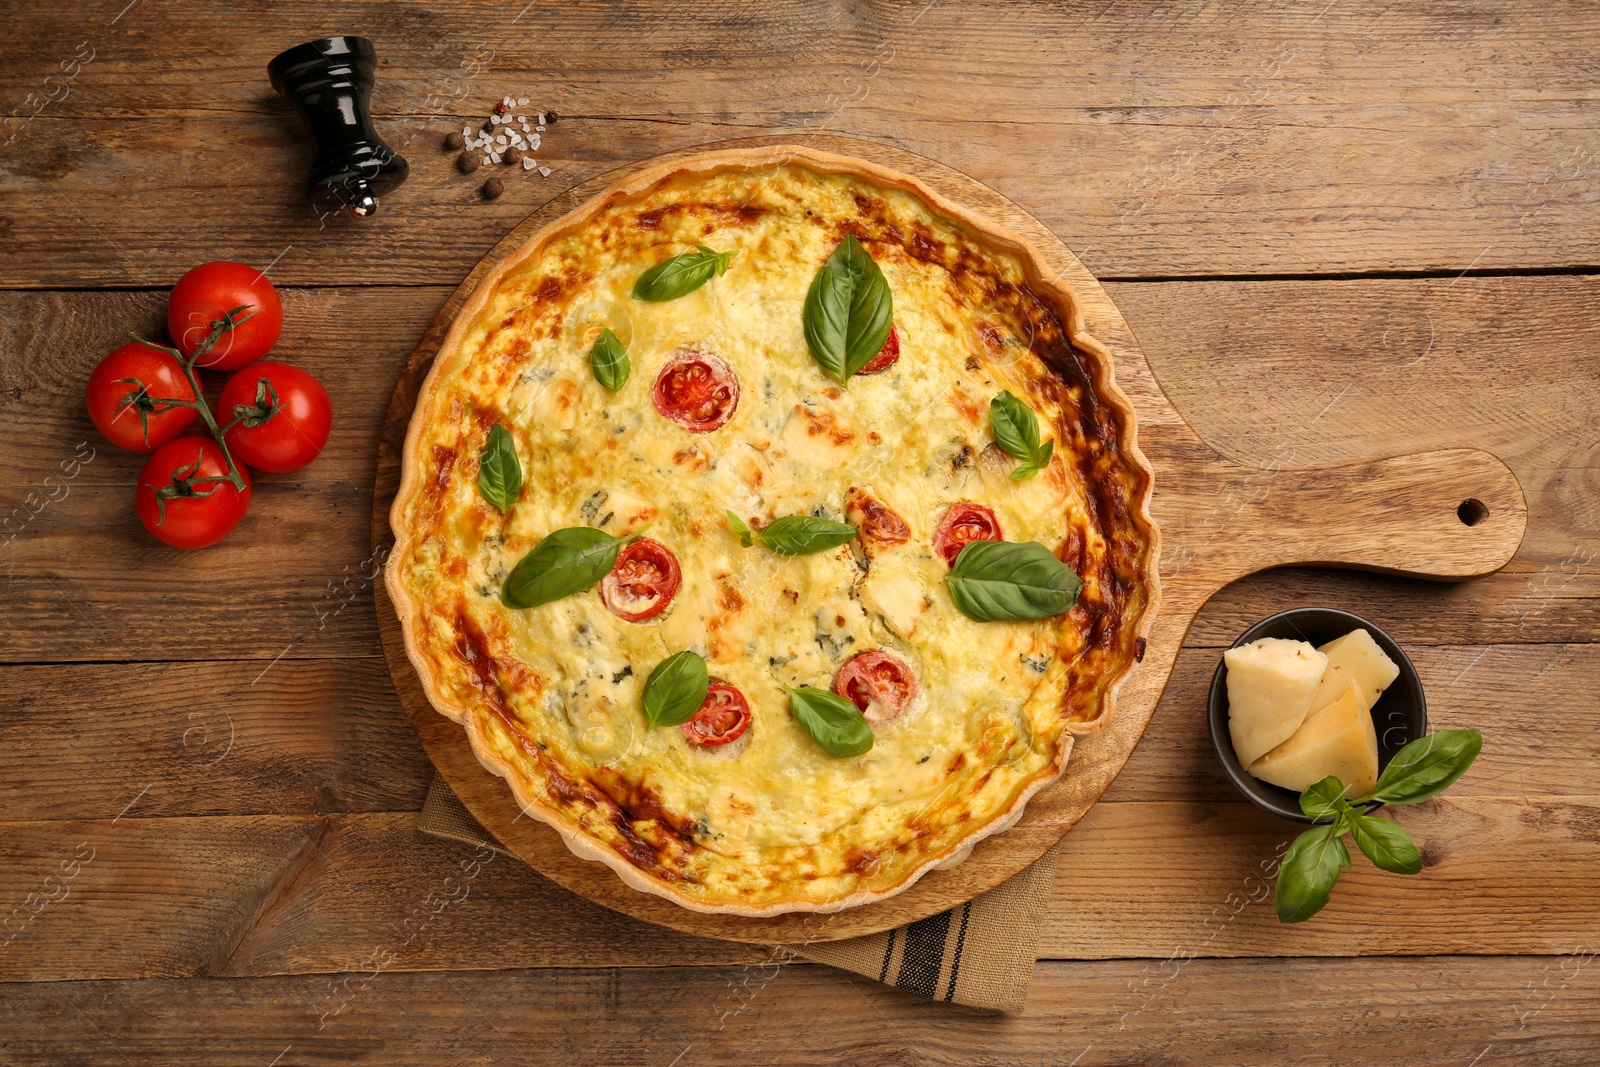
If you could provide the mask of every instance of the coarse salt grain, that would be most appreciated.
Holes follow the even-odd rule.
[[[530,135],[528,142],[530,150],[535,150],[539,148],[543,139],[538,133]]]
[[[536,126],[536,130],[539,132],[545,132],[546,127],[542,124]]]
[[[487,154],[482,158],[482,163],[485,165],[489,165],[492,161],[492,156]]]
[[[525,106],[530,100],[526,97],[521,97],[516,102],[517,106]]]
[[[551,172],[550,168],[546,166],[541,166],[537,168],[542,177],[548,177]]]
[[[545,113],[540,112],[537,116],[537,123],[542,126],[546,121],[546,117]]]
[[[525,156],[522,162],[524,170],[531,170],[537,165],[536,160],[530,156]]]
[[[463,131],[463,137],[469,139],[473,137],[473,129],[469,126],[464,126]]]

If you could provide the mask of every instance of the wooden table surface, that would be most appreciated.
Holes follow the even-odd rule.
[[[1600,181],[1596,110],[1600,8],[1592,4],[1142,3],[869,3],[356,4],[11,1],[0,56],[0,534],[0,979],[0,1064],[771,1064],[1592,1063],[1600,1037],[1600,897],[1592,888],[1600,847]],[[1066,841],[1027,1012],[1008,1018],[924,1001],[839,972],[621,919],[502,859],[462,882],[459,847],[413,831],[431,769],[400,712],[378,649],[367,538],[375,436],[400,365],[448,293],[496,239],[543,201],[602,170],[663,151],[741,135],[822,131],[872,138],[935,158],[997,188],[1054,230],[1107,285],[1179,411],[1220,451],[1273,472],[1456,445],[1491,449],[1516,471],[1530,505],[1527,538],[1503,572],[1459,587],[1306,568],[1261,574],[1225,589],[1201,612],[1147,735],[1112,788]],[[1263,614],[1304,603],[1364,613],[1404,643],[1422,673],[1435,727],[1480,726],[1485,753],[1446,798],[1393,813],[1424,849],[1425,871],[1411,879],[1378,874],[1359,856],[1323,915],[1281,928],[1257,877],[1294,832],[1241,802],[1216,767],[1203,726],[1203,692],[1221,648]],[[166,290],[188,266],[222,257],[270,267],[286,306],[280,354],[323,378],[338,413],[325,457],[299,475],[262,477],[246,523],[219,547],[187,555],[155,544],[134,519],[130,488],[141,462],[100,440],[81,407],[88,370],[130,330],[159,331]],[[372,220],[318,222],[298,189],[311,154],[296,119],[266,85],[265,64],[281,48],[336,31],[372,36],[381,60],[373,110],[413,175]],[[508,92],[561,115],[539,154],[551,175],[504,171],[506,195],[485,204],[438,145]]]

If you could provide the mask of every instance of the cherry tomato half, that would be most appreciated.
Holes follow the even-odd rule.
[[[693,433],[707,433],[724,425],[736,410],[739,399],[739,382],[726,362],[712,354],[691,349],[680,352],[666,363],[656,377],[652,394],[653,402],[659,413]]]
[[[902,716],[919,692],[919,684],[909,664],[899,656],[882,648],[858,654],[845,663],[836,676],[834,687],[836,693],[853,702],[873,727],[885,725]]]
[[[891,324],[891,329],[885,343],[879,353],[875,356],[858,371],[856,375],[872,375],[886,370],[897,361],[900,355],[900,343],[897,328]]]
[[[958,502],[949,509],[937,528],[933,538],[933,548],[952,567],[962,548],[970,542],[979,540],[1000,541],[1004,538],[994,511],[984,505],[968,502]]]
[[[223,538],[240,522],[248,509],[251,497],[251,484],[247,471],[240,469],[244,490],[237,490],[230,481],[212,481],[195,484],[196,480],[228,476],[227,463],[220,446],[210,437],[181,437],[160,447],[145,464],[136,488],[136,509],[147,530],[158,539],[175,547],[190,549],[207,547]]]
[[[195,394],[175,357],[168,352],[144,344],[130,343],[114,350],[98,364],[89,377],[85,396],[90,417],[102,434],[115,445],[135,452],[149,453],[182,434],[199,417],[196,408],[174,407],[160,403],[164,400],[194,401]]]
[[[288,473],[304,467],[318,457],[329,435],[332,418],[331,402],[323,386],[313,376],[292,366],[276,361],[261,361],[235,374],[222,389],[216,414],[234,460],[271,473]]]
[[[209,370],[237,370],[265,356],[277,342],[283,323],[282,303],[275,288],[262,272],[243,264],[219,260],[192,268],[177,282],[168,300],[167,325],[175,347],[191,359],[217,323],[235,308],[247,307],[238,317],[244,321],[221,336],[209,352],[196,363]]]
[[[624,546],[611,570],[601,582],[601,597],[607,608],[623,621],[638,622],[650,619],[662,613],[670,603],[681,584],[681,571],[676,557],[664,544],[642,537]]]
[[[910,532],[906,523],[896,512],[858,487],[851,487],[848,491],[846,501],[847,518],[860,530],[863,540],[886,545],[903,544],[909,540]]]
[[[737,740],[747,731],[752,719],[749,703],[740,690],[730,685],[718,682],[710,685],[705,700],[695,715],[680,727],[686,738],[692,743],[705,747],[722,746]]]

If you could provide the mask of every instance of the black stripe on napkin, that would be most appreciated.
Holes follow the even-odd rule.
[[[934,999],[952,914],[948,911],[918,921],[905,928],[905,945],[902,962],[894,984],[899,988],[929,999]]]
[[[946,993],[944,998],[945,1002],[952,1002],[961,963],[963,949],[971,912],[971,901],[962,906],[961,915]]]

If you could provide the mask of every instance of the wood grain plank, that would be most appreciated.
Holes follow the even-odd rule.
[[[1600,693],[1583,680],[1600,676],[1600,645],[1529,644],[1493,646],[1413,646],[1408,652],[1422,679],[1432,729],[1477,727],[1485,733],[1485,748],[1471,769],[1451,788],[1451,798],[1518,795],[1591,796],[1599,792],[1594,768],[1600,764]],[[1230,802],[1239,797],[1222,772],[1211,744],[1206,718],[1206,696],[1220,657],[1217,649],[1186,648],[1180,655],[1158,709],[1132,757],[1100,803],[1153,801]]]
[[[395,1066],[458,1063],[701,1065],[739,1063],[849,1067],[872,1065],[1125,1065],[1230,1063],[1241,1065],[1467,1063],[1587,1067],[1600,1005],[1591,959],[1582,953],[1562,958],[1432,957],[1373,960],[1199,960],[1177,965],[1136,961],[1043,963],[1037,968],[1027,1010],[1019,1017],[1003,1017],[921,999],[816,965],[401,974],[12,985],[0,990],[11,1025],[4,1047],[10,1064],[53,1065],[93,1058],[135,1065],[172,1063],[177,1048],[192,1062],[249,1067],[381,1062]]]
[[[742,961],[760,950],[690,937],[626,919],[565,892],[513,860],[416,832],[414,813],[294,817],[141,818],[138,804],[121,820],[5,824],[0,829],[0,901],[5,901],[0,970],[7,980],[65,980],[92,977],[219,975],[342,970],[362,966],[371,954],[385,949],[385,967],[410,970],[583,964],[595,966]]]
[[[33,21],[6,45],[0,89],[16,109],[1,232],[16,254],[0,265],[2,285],[157,285],[193,260],[229,255],[263,263],[292,245],[281,275],[297,284],[453,282],[532,205],[614,164],[734,135],[823,130],[893,143],[964,169],[1016,200],[1089,255],[1090,268],[1107,277],[1554,267],[1600,263],[1600,193],[1591,180],[1600,152],[1593,116],[1592,59],[1580,44],[1596,27],[1592,10],[1569,4],[1557,21],[1529,11],[1466,12],[1270,2],[1159,13],[1104,4],[934,5],[923,13],[886,3],[719,10],[716,18],[686,19],[661,0],[620,13],[588,6],[538,12],[522,23],[488,2],[433,7],[362,4],[334,15],[307,1],[204,11],[144,5],[111,25],[117,4]],[[413,177],[373,221],[322,229],[298,196],[311,151],[288,108],[269,91],[263,69],[279,46],[356,24],[377,40],[383,67],[375,102],[386,134],[413,162]],[[549,180],[512,180],[502,201],[475,204],[476,178],[456,176],[438,140],[509,90],[568,116],[548,136]],[[58,100],[22,121],[62,85],[45,82],[82,42],[95,52]],[[162,190],[148,210],[129,210],[129,186]],[[174,50],[196,58],[174,71]]]
[[[0,724],[0,808],[9,818],[32,820],[113,817],[139,792],[138,816],[279,814],[420,809],[433,769],[401,714],[382,659],[297,660],[291,654],[281,660],[148,664],[83,664],[11,667],[0,670],[0,704],[9,710]]]
[[[282,38],[334,34],[354,23],[372,27],[382,69],[374,111],[384,115],[407,115],[401,97],[449,87],[452,63],[487,38],[495,52],[475,81],[522,78],[536,108],[551,91],[585,104],[586,85],[614,86],[655,115],[680,117],[669,94],[695,88],[704,111],[731,118],[722,96],[745,71],[758,70],[771,79],[771,92],[743,98],[803,113],[843,75],[857,73],[857,55],[889,37],[895,52],[881,72],[905,83],[929,68],[942,71],[952,91],[986,94],[1015,119],[1057,115],[1064,109],[1126,103],[1137,90],[1174,105],[1212,105],[1250,78],[1263,76],[1283,82],[1274,100],[1354,102],[1386,97],[1425,103],[1469,103],[1491,93],[1508,100],[1571,100],[1593,91],[1583,36],[1600,30],[1600,17],[1585,3],[1561,3],[1543,13],[1474,7],[1333,10],[1312,0],[1247,2],[1226,13],[1200,7],[1152,11],[1081,4],[966,2],[911,9],[881,0],[843,7],[819,2],[721,8],[711,17],[659,0],[640,2],[618,16],[582,5],[509,17],[493,0],[411,5],[401,13],[377,0],[363,0],[336,14],[309,0],[242,6],[232,17],[204,9],[123,13],[119,0],[92,0],[76,11],[42,10],[1,44],[0,90],[28,90],[55,66],[44,48],[90,35],[112,40],[86,68],[105,71],[105,81],[75,80],[71,94],[87,112],[121,117],[186,110],[265,110],[273,99],[263,71]],[[179,43],[208,42],[182,70],[161,62],[160,33]],[[1288,43],[1278,69],[1264,70],[1259,58]],[[1061,79],[1059,74],[1094,62],[1095,78]],[[1452,59],[1449,67],[1430,71],[1418,55]],[[969,109],[953,117],[973,123],[987,116]],[[1470,84],[1456,76],[1467,65],[1477,73]]]
[[[1262,573],[1229,585],[1214,596],[1190,630],[1189,643],[1204,647],[1225,647],[1264,616],[1293,607],[1318,605],[1342,608],[1372,620],[1408,648],[1427,645],[1588,642],[1600,635],[1599,546],[1591,541],[1577,541],[1573,550],[1554,558],[1516,560],[1495,575],[1452,586],[1366,574],[1291,567]],[[1525,540],[1522,554],[1530,552]]]
[[[681,935],[616,915],[556,887],[509,857],[498,857],[472,876],[461,866],[473,850],[417,834],[412,813],[140,819],[138,803],[127,818],[0,824],[0,902],[8,902],[0,978],[12,981],[214,974],[251,975],[358,969],[376,949],[391,949],[394,970],[660,965],[749,959],[761,949]],[[1282,928],[1270,911],[1270,866],[1295,829],[1242,803],[1110,803],[1097,805],[1065,840],[1039,952],[1053,958],[1167,958],[1176,948],[1195,957],[1560,953],[1600,932],[1600,905],[1590,892],[1592,867],[1600,851],[1600,797],[1453,797],[1392,813],[1424,850],[1426,870],[1410,880],[1378,872],[1361,858],[1342,878],[1329,909],[1307,924]]]
[[[1259,574],[1223,590],[1197,618],[1190,644],[1223,646],[1259,618],[1283,607],[1319,602],[1365,614],[1409,645],[1592,641],[1600,631],[1600,436],[1591,417],[1600,333],[1591,314],[1597,279],[1536,277],[1418,281],[1113,284],[1161,380],[1205,436],[1225,452],[1262,467],[1262,490],[1269,492],[1283,464],[1328,465],[1368,456],[1466,444],[1492,448],[1516,470],[1530,505],[1529,530],[1516,560],[1491,578],[1449,586],[1368,575],[1299,570]],[[0,547],[12,625],[0,630],[0,660],[272,658],[299,637],[315,639],[315,656],[366,656],[378,646],[362,572],[372,445],[402,355],[446,294],[442,288],[286,290],[290,321],[282,352],[327,380],[339,409],[329,455],[299,475],[262,477],[250,518],[221,547],[192,555],[162,548],[139,528],[126,498],[141,461],[102,443],[82,412],[79,392],[90,367],[129,328],[159,327],[161,293],[0,293],[0,388],[0,416],[17,429],[0,458],[0,510],[18,536]],[[277,569],[279,579],[250,590],[249,612],[213,592],[236,587],[238,559]],[[96,452],[60,500],[61,482],[44,482],[85,443]],[[1519,329],[1504,329],[1505,308],[1519,308]],[[167,587],[159,600],[143,603],[149,582]],[[333,623],[321,616],[347,604]],[[1168,577],[1181,560],[1164,560]]]
[[[1060,846],[1057,881],[1039,950],[1041,957],[1167,956],[1174,951],[1201,956],[1295,956],[1457,953],[1559,953],[1600,933],[1600,908],[1587,904],[1586,873],[1600,855],[1600,798],[1513,796],[1496,798],[1451,796],[1422,805],[1386,810],[1383,814],[1404,827],[1424,854],[1424,871],[1411,879],[1378,871],[1360,855],[1340,879],[1328,908],[1306,923],[1283,927],[1273,912],[1270,894],[1276,859],[1300,829],[1248,806],[1234,803],[1098,804]]]
[[[220,657],[270,659],[291,653],[367,657],[376,650],[371,583],[380,566],[366,540],[371,489],[342,482],[295,483],[281,476],[256,482],[249,515],[220,548],[193,553],[160,545],[144,530],[132,508],[132,486],[86,486],[39,510],[0,554],[0,585],[7,602],[7,625],[0,627],[0,660],[13,662],[214,660]]]
[[[151,664],[61,664],[0,669],[0,704],[13,711],[0,725],[0,807],[11,820],[92,819],[113,816],[146,785],[138,810],[142,817],[241,814],[295,815],[347,811],[401,811],[418,809],[433,771],[397,705],[382,659],[300,660],[291,654],[281,660]],[[1594,766],[1600,762],[1600,695],[1579,681],[1600,674],[1600,645],[1417,646],[1411,651],[1424,683],[1435,728],[1480,726],[1488,739],[1480,760],[1452,790],[1453,798],[1504,795],[1586,796],[1595,794]],[[1150,727],[1102,803],[1161,801],[1225,804],[1238,798],[1217,765],[1204,721],[1205,696],[1218,651],[1191,647],[1182,653]]]

